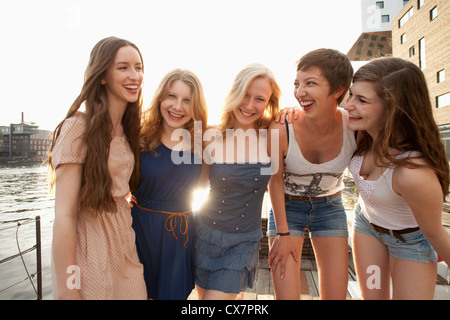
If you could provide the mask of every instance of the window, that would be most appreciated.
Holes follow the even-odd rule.
[[[384,1],[377,1],[376,4],[376,8],[379,9],[384,9]]]
[[[388,15],[382,15],[381,18],[383,23],[391,22],[390,21],[390,16]]]
[[[425,38],[421,38],[419,41],[419,65],[421,69],[422,70],[424,70],[426,68],[426,64],[425,43]]]
[[[437,74],[437,83],[441,83],[445,81],[445,69],[438,71]]]
[[[437,10],[437,6],[433,8],[430,12],[430,21],[434,20],[437,16],[438,14]]]
[[[406,41],[406,34],[405,33],[401,35],[401,44],[404,44]]]
[[[436,97],[436,107],[438,108],[450,105],[450,93],[446,93],[446,94],[439,96]]]
[[[409,57],[413,57],[415,54],[415,48],[413,45],[411,48],[410,46],[409,53]]]
[[[440,136],[441,134],[441,139],[444,145],[446,152],[448,160],[450,161],[450,126],[448,125],[441,125],[443,126],[439,126]]]
[[[422,8],[424,4],[424,0],[418,0],[418,9]]]
[[[414,12],[413,7],[410,7],[412,8],[408,10],[402,17],[399,21],[399,28],[401,27],[413,16]]]

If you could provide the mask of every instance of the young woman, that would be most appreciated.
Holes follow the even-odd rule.
[[[272,177],[269,183],[269,189],[272,205],[268,220],[269,254],[269,264],[272,268],[274,286],[276,299],[300,299],[300,266],[305,227],[308,226],[318,266],[320,298],[325,299],[346,299],[348,275],[348,236],[346,214],[342,203],[341,194],[343,187],[343,173],[347,166],[356,147],[353,131],[347,129],[348,115],[346,111],[338,108],[350,85],[353,73],[353,69],[347,57],[338,51],[329,49],[320,49],[311,52],[302,57],[298,63],[294,94],[302,109],[291,124],[274,122],[269,129],[279,133],[279,140],[269,140],[269,148],[273,144],[279,144],[279,153],[272,155],[272,162],[278,161],[279,169]]]
[[[142,102],[141,89],[143,78],[143,64],[142,57],[137,47],[129,41],[112,37],[99,41],[92,50],[81,93],[73,103],[64,121],[59,124],[54,133],[49,163],[56,177],[55,190],[55,216],[53,234],[53,276],[54,298],[62,299],[146,299],[146,292],[143,271],[136,252],[135,239],[129,207],[124,197],[139,184],[139,149],[140,115]],[[83,102],[86,112],[77,111]]]
[[[274,118],[278,111],[281,92],[271,71],[261,64],[251,64],[242,70],[236,77],[231,90],[225,100],[221,123],[212,142],[205,147],[205,161],[209,166],[210,193],[207,200],[196,216],[196,280],[200,299],[234,299],[238,294],[254,284],[261,238],[261,217],[262,201],[270,176],[270,159],[267,154],[266,131],[258,129],[266,129]]]
[[[201,152],[202,145],[198,148],[199,154],[194,154],[195,149],[193,143],[197,127],[195,123],[199,124],[200,137],[207,124],[207,108],[202,86],[196,75],[187,70],[175,69],[167,74],[161,81],[143,118],[143,127],[141,137],[141,153],[140,169],[142,181],[138,189],[133,193],[132,214],[137,246],[139,257],[144,266],[144,275],[147,286],[148,298],[156,300],[182,300],[188,297],[195,285],[194,262],[194,236],[192,208],[194,191],[197,187],[202,168]],[[179,159],[187,160],[180,163]],[[179,137],[186,138],[179,141]]]
[[[346,107],[350,115],[348,127],[353,130],[358,130],[358,148],[349,167],[360,193],[360,197],[355,213],[353,244],[353,251],[358,279],[363,299],[390,299],[390,278],[392,278],[393,299],[432,299],[435,293],[437,251],[448,265],[450,265],[450,237],[442,225],[441,215],[444,197],[448,194],[449,178],[448,162],[432,112],[429,95],[424,75],[416,65],[398,58],[384,58],[368,63],[356,72]]]

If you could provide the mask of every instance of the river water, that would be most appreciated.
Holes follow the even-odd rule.
[[[0,261],[19,253],[17,241],[22,252],[36,244],[35,216],[41,216],[41,241],[42,251],[41,255],[42,267],[42,277],[43,299],[52,299],[51,280],[51,251],[52,231],[54,215],[54,195],[49,194],[49,186],[47,180],[47,167],[43,165],[28,166],[14,165],[0,165]],[[36,274],[36,249],[23,255],[24,261],[19,257],[0,264],[0,300],[33,300],[37,297],[33,287],[28,278],[24,263],[30,274]],[[350,197],[345,197],[347,202],[352,201],[349,205],[353,207],[356,198],[351,196],[353,186],[349,185],[349,191]],[[36,276],[32,281],[37,288]],[[16,220],[21,220],[19,228]],[[20,219],[31,219],[25,221]]]
[[[1,165],[0,170],[0,261],[17,254],[19,250],[24,251],[36,244],[36,231],[34,219],[37,215],[41,217],[42,275],[43,299],[52,299],[51,284],[51,248],[52,230],[54,215],[54,196],[49,193],[49,187],[47,181],[47,167],[42,165],[27,166],[19,165]],[[31,283],[27,278],[27,274],[24,263],[30,274],[36,274],[36,249],[23,255],[24,262],[18,257],[0,264],[0,299],[4,300],[11,299],[31,300],[36,299],[36,294]],[[37,288],[37,277],[33,277],[33,283]],[[21,225],[18,227],[17,219],[31,219],[19,221]]]

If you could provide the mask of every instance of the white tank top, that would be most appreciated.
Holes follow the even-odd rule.
[[[349,168],[360,194],[358,202],[361,208],[363,215],[371,222],[376,225],[392,230],[398,230],[417,227],[418,225],[411,210],[403,197],[395,193],[392,187],[392,177],[395,168],[391,167],[386,168],[382,175],[378,180],[372,181],[364,180],[360,175],[360,170],[365,156],[355,156],[351,161]],[[420,156],[420,152],[408,152],[398,156],[397,159],[403,158],[409,156]]]
[[[344,188],[343,177],[343,172],[347,167],[356,147],[354,132],[346,128],[349,118],[347,110],[339,108],[342,116],[343,128],[343,143],[339,155],[335,158],[325,163],[317,164],[312,163],[304,158],[295,138],[293,127],[286,122],[288,129],[288,135],[289,139],[288,150],[285,160],[285,165],[284,188],[286,194],[313,197],[318,197],[332,195],[340,191]]]

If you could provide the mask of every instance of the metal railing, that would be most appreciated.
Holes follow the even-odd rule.
[[[0,231],[16,227],[16,242],[18,253],[14,255],[8,257],[1,260],[0,263],[1,264],[14,259],[20,257],[26,272],[27,276],[25,279],[15,283],[5,288],[0,289],[0,293],[1,292],[5,291],[15,286],[24,281],[29,280],[33,288],[37,298],[37,300],[42,300],[42,275],[41,252],[41,233],[40,216],[36,216],[35,218],[29,218],[21,219],[10,221],[6,221],[6,223],[16,223],[16,226],[8,227],[1,229]],[[28,249],[22,250],[19,243],[19,236],[18,232],[20,227],[28,223],[32,223],[33,221],[35,222],[36,244]],[[36,273],[32,274],[29,273],[27,266],[23,257],[24,255],[33,251],[36,250]],[[37,279],[37,285],[34,284],[33,279],[36,275]]]

